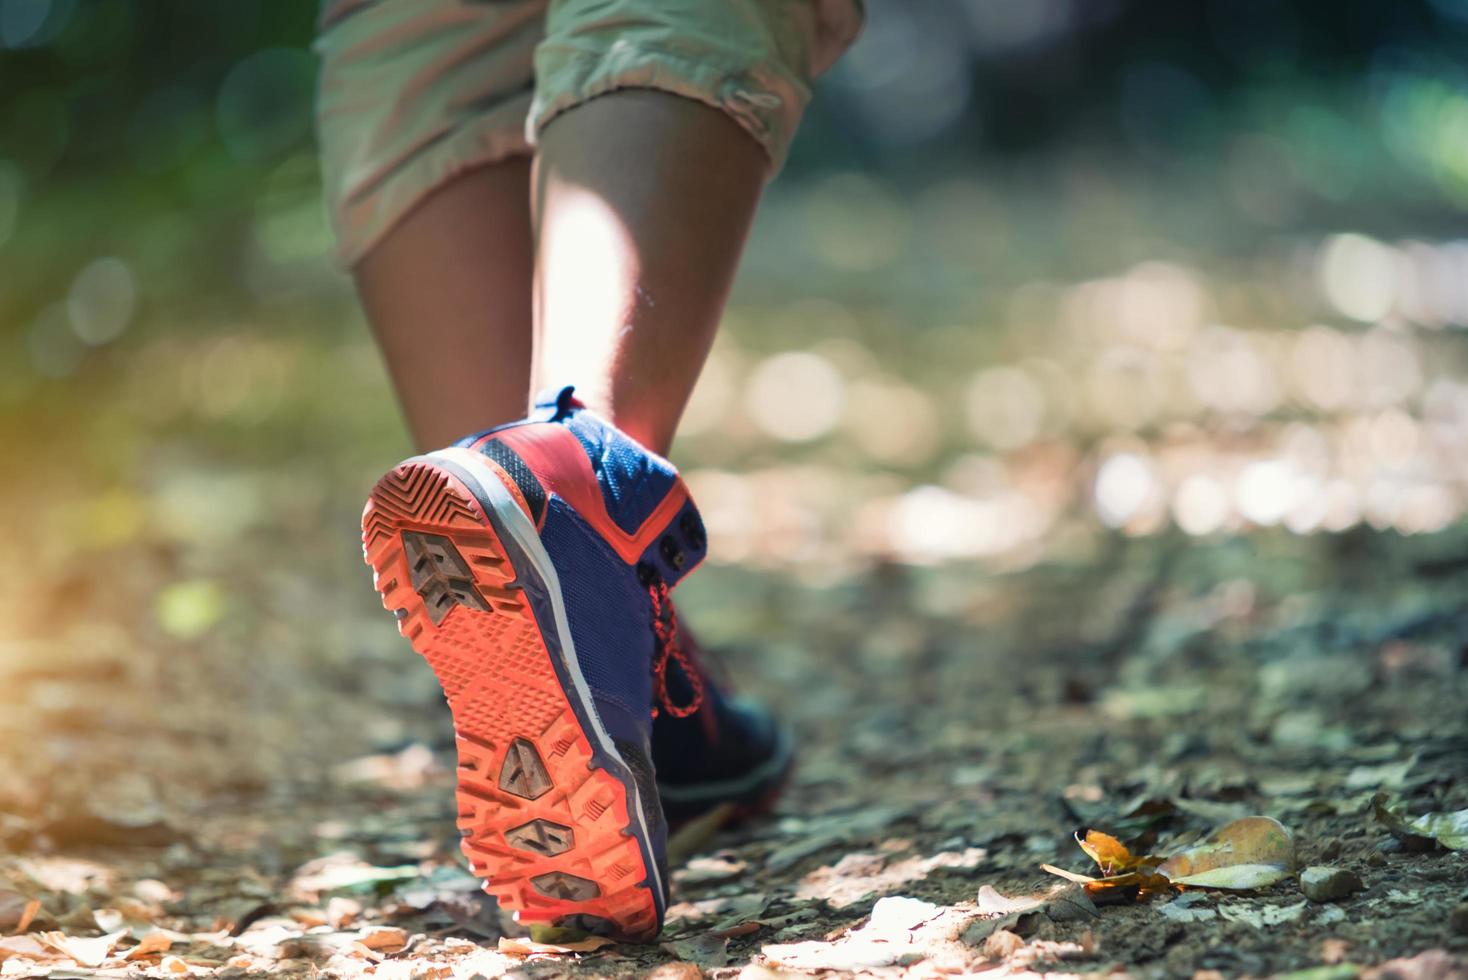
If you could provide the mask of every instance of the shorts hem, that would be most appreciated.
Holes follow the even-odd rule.
[[[408,166],[395,170],[367,190],[347,195],[335,215],[337,245],[332,254],[336,265],[345,270],[351,270],[396,227],[431,195],[458,177],[477,169],[534,153],[532,148],[520,133],[507,130],[499,120],[480,118],[469,121],[436,143],[416,153]],[[346,231],[346,223],[364,229],[355,233]],[[364,215],[355,222],[350,216],[358,209]]]
[[[548,49],[544,42],[537,56],[538,91],[527,120],[527,139],[533,144],[552,120],[583,103],[615,91],[632,89],[653,90],[688,98],[725,113],[759,143],[771,162],[770,179],[781,169],[810,94],[809,86],[775,67],[733,69],[653,47],[621,43],[601,52],[568,46],[566,51]],[[785,89],[786,96],[772,90]],[[552,63],[541,69],[547,59]]]

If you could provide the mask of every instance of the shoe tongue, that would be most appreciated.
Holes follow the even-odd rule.
[[[567,385],[560,387],[552,387],[544,389],[537,395],[533,403],[533,409],[528,417],[528,421],[549,422],[560,422],[570,417],[574,412],[586,408],[585,404],[574,396],[574,385]]]
[[[574,385],[543,389],[536,397],[528,422],[564,423],[582,443],[604,492],[612,518],[627,535],[637,533],[677,482],[677,472],[665,459],[650,451],[593,412],[574,396]],[[686,499],[682,507],[666,521],[636,563],[640,574],[653,574],[672,587],[703,560],[707,550],[707,533],[692,499]]]

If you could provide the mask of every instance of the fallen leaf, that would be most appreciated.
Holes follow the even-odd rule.
[[[930,902],[903,896],[890,896],[878,900],[873,906],[868,923],[863,930],[877,938],[886,938],[891,935],[907,933],[930,921],[943,911],[943,907]]]
[[[1148,870],[1136,870],[1101,878],[1094,878],[1068,871],[1046,864],[1041,864],[1042,870],[1081,885],[1090,899],[1106,904],[1119,902],[1141,894],[1171,890],[1174,884],[1165,877]]]
[[[1073,872],[1047,864],[1040,864],[1042,870],[1070,881],[1082,884],[1091,884],[1099,882],[1097,878]]]
[[[127,930],[119,930],[109,934],[93,938],[72,937],[56,931],[39,934],[40,941],[85,967],[96,967],[108,958],[120,939],[127,934]]]
[[[1250,891],[1276,882],[1291,874],[1294,861],[1294,845],[1288,830],[1275,819],[1253,815],[1230,822],[1199,843],[1163,860],[1152,856],[1136,856],[1113,836],[1092,830],[1076,841],[1101,868],[1104,875],[1098,878],[1064,870],[1048,864],[1040,865],[1044,871],[1082,885],[1090,898],[1100,901],[1118,901],[1183,886]]]
[[[1415,755],[1407,759],[1371,766],[1356,766],[1347,773],[1345,787],[1349,790],[1378,789],[1382,788],[1400,790],[1403,786],[1409,773],[1418,761]]]
[[[831,832],[803,838],[776,850],[764,861],[764,867],[772,873],[781,873],[806,858],[843,842],[844,835],[838,832]]]
[[[1221,867],[1181,877],[1168,879],[1173,883],[1192,887],[1231,890],[1254,890],[1267,887],[1289,876],[1289,870],[1275,864],[1242,864],[1229,867]]]
[[[1394,835],[1420,842],[1434,842],[1450,850],[1468,850],[1468,809],[1451,812],[1430,812],[1414,818],[1407,814],[1403,803],[1389,803],[1387,794],[1377,794],[1372,800],[1373,809],[1377,820],[1387,827]]]
[[[44,943],[34,934],[9,937],[0,937],[0,962],[12,957],[20,957],[41,961],[47,961],[66,958],[66,954],[60,953]]]
[[[986,884],[979,888],[977,900],[977,912],[986,915],[1001,915],[1032,910],[1040,907],[1043,903],[1040,899],[1029,897],[1012,898],[1004,895],[990,885]]]
[[[378,927],[366,932],[356,940],[371,950],[385,952],[395,952],[404,948],[407,944],[409,936],[406,930],[394,927]]]
[[[1157,911],[1162,916],[1176,922],[1189,923],[1210,920],[1218,917],[1218,911],[1210,907],[1199,907],[1199,902],[1207,900],[1202,892],[1189,892],[1172,901],[1158,906]]]
[[[27,911],[33,902],[39,903],[20,892],[12,889],[0,887],[0,934],[7,934],[13,932],[25,932],[25,926],[20,924],[25,920]]]
[[[1081,921],[1097,918],[1101,915],[1084,886],[1063,886],[1049,895],[1042,906],[1045,915],[1053,922],[1059,923]]]
[[[1171,856],[1157,866],[1157,872],[1175,884],[1197,887],[1236,890],[1249,890],[1264,887],[1288,876],[1294,867],[1294,844],[1289,831],[1275,819],[1262,816],[1250,816],[1227,824],[1198,844]]]
[[[716,931],[710,934],[724,938],[736,938],[758,932],[762,927],[762,923],[757,920],[751,920],[726,929]]]
[[[778,965],[806,971],[827,970],[862,972],[874,968],[903,965],[923,959],[924,954],[908,946],[890,943],[853,934],[845,939],[832,942],[812,941],[764,946],[761,951],[763,955]]]
[[[706,970],[728,966],[730,959],[727,950],[729,938],[711,933],[686,939],[660,943],[660,948],[681,960],[694,963]]]
[[[1361,975],[1361,968],[1352,963],[1342,963],[1316,966],[1276,975],[1275,980],[1357,980]]]
[[[128,961],[134,961],[168,951],[172,945],[172,939],[161,933],[155,932],[143,937],[137,946],[127,952],[124,958]]]
[[[673,875],[676,882],[684,886],[718,884],[737,879],[745,873],[749,866],[745,861],[714,856],[692,858]]]
[[[14,931],[18,933],[24,933],[32,923],[42,908],[42,902],[38,899],[31,899],[26,904],[20,914]]]
[[[723,917],[713,924],[713,931],[723,931],[742,925],[749,920],[758,920],[769,906],[770,898],[766,895],[759,893],[746,893],[721,900],[716,912]]]
[[[819,912],[815,907],[806,906],[778,916],[764,917],[752,921],[759,926],[776,930],[794,930],[806,923],[819,917]]]
[[[815,869],[803,878],[796,890],[796,898],[822,900],[837,908],[853,905],[868,898],[925,878],[936,871],[973,868],[982,862],[988,853],[982,848],[969,848],[962,852],[941,852],[930,857],[916,856],[893,860],[884,854],[872,852],[851,852],[834,864]]]
[[[1308,905],[1307,901],[1303,900],[1296,904],[1284,906],[1253,906],[1238,904],[1219,905],[1217,912],[1222,918],[1228,921],[1245,923],[1260,928],[1299,921],[1304,914]]]
[[[766,871],[778,873],[788,869],[804,859],[830,847],[853,844],[883,834],[890,824],[908,814],[910,807],[895,806],[867,806],[850,813],[834,814],[807,822],[801,838],[774,851],[765,858],[762,866]]]
[[[521,956],[528,956],[536,954],[567,954],[593,951],[615,943],[610,938],[599,936],[590,936],[581,940],[564,943],[545,943],[523,938],[500,937],[498,944],[498,951],[508,955]]]

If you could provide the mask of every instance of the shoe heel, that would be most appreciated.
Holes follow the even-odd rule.
[[[433,669],[452,711],[458,751],[458,822],[464,855],[489,892],[522,922],[554,922],[640,942],[655,937],[659,918],[641,848],[631,829],[627,788],[607,770],[593,767],[593,748],[568,700],[527,597],[495,525],[475,495],[453,472],[421,457],[401,464],[382,478],[370,494],[362,519],[364,556],[385,607],[397,617],[399,630]]]

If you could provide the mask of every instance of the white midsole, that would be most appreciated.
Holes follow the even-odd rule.
[[[478,485],[468,488],[492,505],[500,526],[507,529],[521,550],[531,562],[549,592],[560,645],[576,695],[591,723],[593,733],[603,751],[622,765],[625,771],[631,772],[602,723],[591,693],[580,668],[555,567],[533,524],[481,454],[462,448],[450,448],[427,453],[427,459],[441,458],[468,474]],[[629,780],[634,805],[630,808],[641,832],[641,839],[651,843],[651,836],[645,820],[638,781],[634,778]],[[660,896],[665,894],[656,858],[652,856],[649,870]]]

